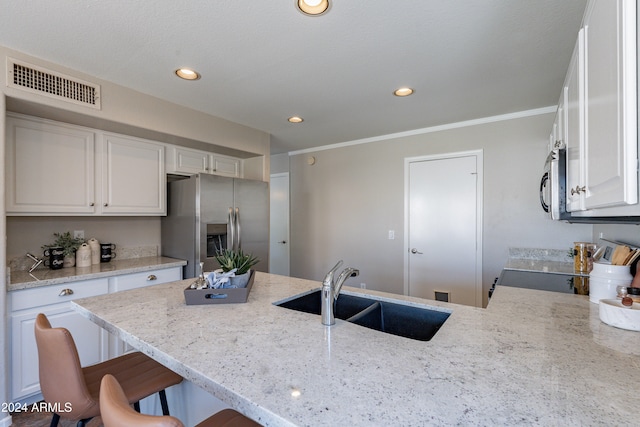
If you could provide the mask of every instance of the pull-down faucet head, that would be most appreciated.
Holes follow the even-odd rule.
[[[338,298],[341,288],[347,278],[351,277],[355,277],[359,275],[359,270],[351,267],[348,267],[341,272],[336,281],[334,285],[334,302]]]

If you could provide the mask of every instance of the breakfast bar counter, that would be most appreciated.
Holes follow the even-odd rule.
[[[341,292],[356,295],[365,293],[373,298],[430,307],[452,313],[431,341],[424,342],[392,335],[338,320],[334,326],[322,326],[319,316],[282,308],[273,303],[321,286],[317,282],[257,272],[247,303],[186,306],[183,292],[192,279],[73,301],[74,309],[116,336],[178,373],[232,407],[266,426],[339,426],[520,425],[638,425],[636,397],[640,395],[640,333],[614,328],[599,321],[598,306],[583,296],[497,286],[487,310],[347,287]]]

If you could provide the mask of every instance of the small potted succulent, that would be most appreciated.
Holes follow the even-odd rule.
[[[231,287],[247,287],[251,272],[251,267],[258,263],[260,260],[251,254],[246,254],[241,250],[224,249],[224,250],[217,251],[215,257],[224,273],[228,273],[235,269],[235,276],[230,277]]]
[[[43,249],[54,248],[62,248],[64,257],[63,267],[75,267],[75,253],[78,248],[84,243],[84,239],[72,237],[71,233],[68,231],[63,233],[54,233],[55,240],[53,244],[50,244],[42,246]]]

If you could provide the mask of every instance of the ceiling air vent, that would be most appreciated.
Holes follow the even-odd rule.
[[[29,64],[20,62],[7,57],[8,75],[7,83],[9,87],[19,89],[76,104],[90,107],[100,109],[100,86],[87,82],[59,73]]]

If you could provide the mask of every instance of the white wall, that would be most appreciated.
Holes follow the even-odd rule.
[[[403,290],[403,256],[406,249],[402,238],[404,227],[404,158],[409,157],[482,149],[484,158],[484,211],[483,276],[484,296],[506,262],[509,247],[569,249],[575,240],[592,239],[592,226],[550,221],[539,206],[539,184],[547,151],[548,137],[554,117],[553,113],[473,125],[320,151],[290,155],[291,203],[291,276],[320,280],[339,258],[347,264],[360,269],[360,276],[349,280],[348,284],[357,286],[364,281],[368,288],[402,294]],[[396,231],[396,240],[387,240],[388,229]],[[307,161],[309,156],[315,157],[315,165],[309,165]]]
[[[2,349],[0,355],[0,402],[9,402],[8,360],[8,331],[7,312],[6,283],[6,248],[4,242],[6,238],[5,205],[5,182],[4,171],[5,147],[3,143],[0,146],[0,172],[0,209],[0,245],[0,348]],[[5,97],[0,93],[0,135],[5,135]],[[0,426],[10,425],[11,418],[9,414],[0,412]],[[0,141],[5,141],[1,136]]]

